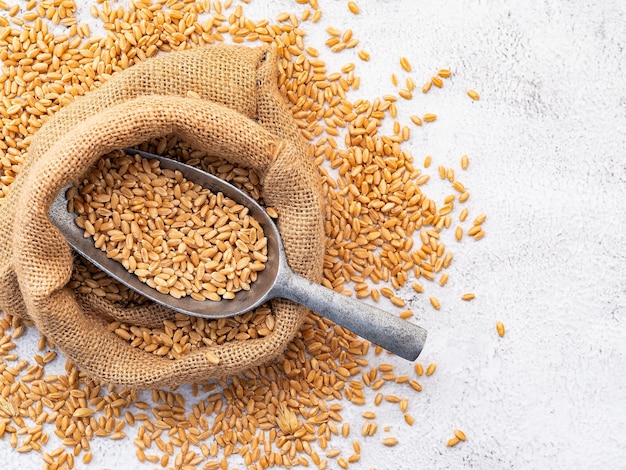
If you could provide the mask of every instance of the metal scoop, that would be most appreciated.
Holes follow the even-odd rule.
[[[198,169],[170,159],[129,148],[126,153],[133,155],[138,154],[145,158],[159,160],[161,168],[180,171],[185,178],[215,193],[220,192],[249,209],[249,214],[256,219],[263,228],[267,241],[268,260],[250,289],[237,292],[234,299],[215,302],[210,300],[200,301],[187,297],[177,299],[167,294],[162,294],[139,280],[137,276],[129,272],[118,262],[107,257],[106,253],[95,247],[93,240],[83,236],[83,230],[74,222],[75,214],[68,212],[65,196],[67,187],[56,197],[49,211],[49,218],[65,237],[70,246],[104,272],[140,294],[166,307],[185,314],[209,318],[216,318],[232,316],[249,311],[274,298],[285,298],[298,303],[405,359],[415,360],[422,350],[427,333],[420,327],[361,301],[353,299],[314,283],[294,273],[289,267],[278,229],[262,207],[240,190],[225,181]]]

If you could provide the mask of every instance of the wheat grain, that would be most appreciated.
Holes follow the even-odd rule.
[[[473,100],[478,100],[480,99],[480,95],[475,91],[470,89],[467,90],[467,95]]]
[[[348,7],[350,12],[356,15],[359,14],[360,11],[358,6],[355,2],[351,1],[348,2]]]

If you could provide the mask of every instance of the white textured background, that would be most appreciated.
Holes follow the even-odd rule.
[[[318,25],[305,24],[309,44],[318,48],[332,69],[355,60],[362,87],[350,97],[372,98],[396,91],[389,80],[392,71],[405,80],[397,60],[405,55],[414,66],[411,75],[419,86],[439,68],[448,67],[454,72],[443,88],[399,103],[399,120],[408,125],[408,114],[438,113],[439,121],[413,130],[409,147],[419,165],[427,153],[433,156],[432,176],[439,164],[458,168],[461,154],[470,155],[470,168],[459,177],[471,191],[469,219],[483,211],[488,214],[485,239],[458,244],[450,240],[455,257],[445,289],[433,283],[422,296],[403,292],[417,313],[415,318],[430,331],[421,362],[438,362],[437,373],[421,380],[424,392],[410,395],[409,412],[417,418],[412,429],[405,425],[397,406],[384,403],[378,411],[379,433],[364,441],[360,437],[362,409],[347,403],[342,414],[363,443],[361,462],[350,468],[405,469],[437,468],[518,469],[577,468],[626,469],[626,157],[626,3],[618,0],[598,2],[555,0],[496,1],[458,0],[439,1],[357,0],[362,14],[351,15],[344,0],[320,0],[324,18]],[[131,438],[123,442],[93,440],[94,468],[134,468],[136,462]],[[332,55],[324,45],[328,25],[352,29],[372,58],[367,64],[358,60],[354,50]],[[280,11],[302,11],[294,1],[253,2],[243,8],[252,19],[273,18]],[[19,456],[0,440],[0,457],[12,468],[41,468],[41,460],[35,454]],[[455,428],[464,429],[469,439],[453,448],[444,446]],[[401,442],[393,449],[380,444],[385,424]],[[436,176],[425,188],[426,194],[447,194]],[[386,357],[397,366],[397,373],[412,373],[412,364]],[[19,347],[26,354],[38,337],[31,331]],[[439,297],[443,309],[437,313],[428,304],[428,294]],[[494,325],[499,318],[508,328],[504,338],[497,337]],[[467,87],[478,90],[482,98],[475,103],[464,94]],[[351,455],[351,440],[335,440],[330,444],[345,447],[345,455]],[[476,300],[462,303],[461,293],[474,290]],[[382,391],[394,393],[393,385],[387,384]],[[406,386],[395,392],[406,394]]]

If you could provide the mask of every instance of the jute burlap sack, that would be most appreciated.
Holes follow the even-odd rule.
[[[50,119],[35,136],[29,148],[24,169],[15,182],[8,197],[0,201],[0,307],[9,313],[30,320],[79,367],[90,375],[105,382],[143,388],[152,388],[225,377],[270,360],[280,353],[297,332],[306,314],[306,309],[281,299],[271,302],[276,321],[274,331],[266,338],[231,342],[190,353],[176,360],[159,357],[132,347],[106,328],[107,322],[114,318],[137,325],[156,326],[174,314],[169,310],[153,305],[124,308],[92,295],[78,295],[67,286],[73,267],[73,254],[64,239],[48,219],[47,212],[52,200],[65,185],[77,181],[100,156],[115,149],[134,146],[153,138],[173,134],[198,149],[255,170],[260,176],[264,201],[277,209],[280,215],[278,223],[290,265],[298,273],[316,282],[320,282],[323,256],[323,231],[320,188],[317,173],[284,100],[278,92],[276,58],[272,50],[265,48],[253,49],[234,46],[214,46],[175,53],[146,61],[118,74],[100,88],[77,100]],[[217,365],[207,359],[208,350],[220,359]],[[203,99],[186,98],[191,90]]]

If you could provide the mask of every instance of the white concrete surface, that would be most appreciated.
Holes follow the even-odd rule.
[[[319,0],[325,15],[319,25],[304,24],[310,41],[335,68],[354,59],[363,85],[353,96],[371,98],[394,91],[389,73],[405,77],[397,61],[404,55],[414,64],[411,75],[419,85],[442,66],[454,72],[443,88],[399,104],[401,122],[408,123],[408,114],[438,113],[438,121],[413,130],[409,148],[420,164],[427,153],[433,156],[433,176],[439,163],[458,168],[461,154],[470,155],[470,167],[461,179],[471,191],[470,216],[486,211],[485,239],[454,245],[455,258],[447,287],[429,286],[426,293],[440,298],[443,310],[436,312],[428,305],[427,296],[403,292],[430,333],[421,361],[438,363],[436,374],[422,380],[424,392],[411,395],[409,411],[417,418],[413,428],[406,427],[396,406],[381,406],[378,426],[388,425],[401,442],[394,449],[381,446],[382,432],[364,441],[361,462],[350,468],[405,469],[620,469],[626,467],[626,85],[626,3],[616,0],[594,3],[577,0],[478,1],[464,0],[435,1],[357,0],[362,12],[356,17],[349,12],[345,1]],[[152,468],[136,466],[132,441],[118,442],[93,440],[94,468]],[[363,64],[351,50],[333,56],[324,45],[326,25],[352,29],[372,58]],[[257,0],[243,7],[251,18],[273,17],[280,11],[301,11],[302,6],[287,0],[268,2]],[[0,458],[11,463],[11,468],[41,468],[41,461],[33,455],[18,456],[0,440]],[[346,404],[342,416],[352,423],[353,435],[360,435],[362,409]],[[469,439],[453,448],[444,446],[455,428],[464,429]],[[499,318],[508,328],[504,338],[497,337],[494,324]],[[482,98],[475,103],[464,94],[467,87],[478,90]],[[404,361],[384,358],[408,373],[413,367]],[[461,302],[460,294],[472,290],[478,295],[473,302]],[[38,335],[30,333],[19,349],[31,348]],[[442,191],[436,178],[425,187],[430,194]],[[350,453],[351,439],[331,442]]]

